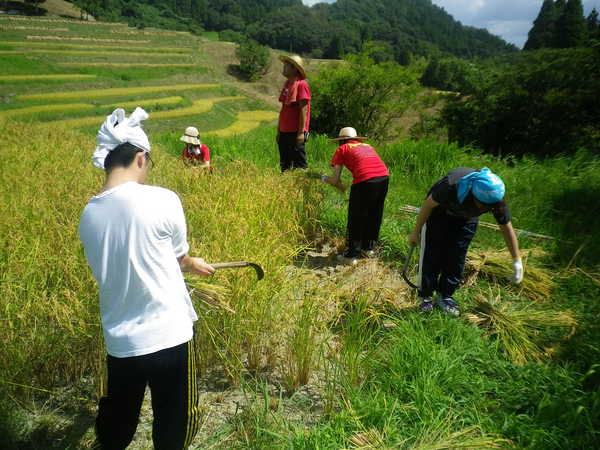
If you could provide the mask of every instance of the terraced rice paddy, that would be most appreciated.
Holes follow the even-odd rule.
[[[85,62],[81,63],[58,63],[58,65],[65,67],[193,67],[197,64],[189,63],[119,63],[97,62]]]
[[[113,56],[117,55],[122,56],[134,56],[132,57],[142,56],[145,58],[152,58],[175,57],[181,58],[185,56],[178,53],[152,53],[143,51],[133,52],[111,51],[87,51],[83,50],[79,51],[75,50],[58,50],[51,49],[47,50],[27,50],[26,54],[41,54],[45,55],[49,54],[62,55],[71,55],[94,56]],[[5,50],[0,50],[0,55],[12,55],[23,54],[23,51]]]
[[[35,81],[58,80],[84,80],[96,78],[96,75],[74,74],[47,74],[45,75],[4,75],[0,76],[0,82],[13,81]]]
[[[220,85],[206,82],[200,56],[202,41],[186,32],[148,29],[140,30],[129,28],[126,24],[91,22],[61,19],[18,17],[0,17],[0,58],[10,63],[14,57],[15,64],[9,72],[0,76],[0,98],[8,99],[7,104],[0,105],[0,119],[41,121],[45,124],[87,127],[101,123],[109,112],[120,106],[129,111],[138,106],[148,109],[155,125],[162,119],[169,127],[177,123],[170,120],[208,114],[207,134],[226,136],[248,132],[277,117],[272,111],[263,111],[250,99]],[[52,92],[43,85],[47,81],[77,82],[82,88],[64,87],[54,83]],[[215,94],[206,99],[201,91],[216,90]],[[73,73],[60,73],[59,67]],[[110,25],[112,28],[99,28],[98,25]],[[214,109],[216,103],[228,104]],[[97,26],[90,30],[87,25]]]
[[[193,51],[193,49],[184,47],[153,47],[148,50],[140,48],[111,45],[100,45],[78,44],[66,43],[44,42],[29,42],[7,41],[1,41],[0,45],[14,47],[61,49],[75,49],[98,50],[119,50],[123,51],[127,50],[136,52],[143,51],[149,51],[153,53],[160,52],[189,53]]]
[[[41,41],[73,41],[92,42],[111,43],[134,44],[147,44],[151,42],[150,40],[140,40],[122,39],[100,38],[93,38],[77,36],[71,37],[63,36],[47,35],[43,36],[39,35],[30,35],[26,36],[26,40]]]
[[[29,107],[0,111],[0,118],[12,118],[16,116],[22,116],[31,115],[39,113],[58,112],[62,112],[79,111],[93,109],[94,105],[82,103],[76,103],[74,104],[61,104],[41,105]]]
[[[245,111],[237,114],[235,123],[223,129],[206,132],[205,135],[224,137],[235,135],[244,134],[257,128],[265,121],[274,121],[277,117],[277,113],[270,111]]]
[[[11,16],[0,18],[0,20],[9,22],[12,21],[23,22],[21,21],[34,22],[59,23],[75,24],[79,25],[83,23],[80,21],[66,19],[44,18],[27,17]],[[120,25],[126,27],[129,25],[127,23],[113,22],[89,21],[84,22],[86,26],[115,26]]]
[[[0,25],[0,31],[7,30],[39,31],[68,32],[69,30],[68,28],[52,27],[30,26],[10,25]]]
[[[103,89],[75,91],[36,94],[26,94],[17,96],[17,100],[22,101],[54,101],[75,99],[84,98],[88,99],[136,95],[139,94],[148,94],[162,92],[168,92],[215,89],[220,85],[212,84],[182,84],[180,85],[168,85],[135,87]]]

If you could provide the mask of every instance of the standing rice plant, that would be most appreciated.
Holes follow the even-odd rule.
[[[221,270],[215,276],[215,282],[228,286],[231,293],[226,302],[233,312],[217,307],[203,306],[197,334],[201,342],[203,367],[218,362],[235,382],[247,369],[253,372],[280,362],[280,345],[288,335],[287,329],[289,306],[282,291],[287,281],[286,267],[306,244],[304,225],[314,220],[315,209],[307,208],[304,204],[317,205],[318,190],[305,187],[306,181],[296,176],[281,176],[274,170],[261,170],[246,163],[230,163],[211,175],[184,167],[180,161],[169,157],[157,160],[162,169],[154,181],[179,193],[183,202],[188,222],[190,244],[196,253],[210,262],[246,260],[260,264],[265,269],[265,278],[258,282],[252,270]]]

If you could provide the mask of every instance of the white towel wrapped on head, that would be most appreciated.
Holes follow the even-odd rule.
[[[112,114],[108,116],[98,132],[97,139],[97,146],[92,157],[93,165],[104,170],[104,162],[109,152],[121,144],[127,142],[147,152],[151,150],[149,141],[147,136],[141,127],[140,122],[149,118],[148,112],[138,106],[129,117],[125,117],[125,110],[121,108],[114,110]]]

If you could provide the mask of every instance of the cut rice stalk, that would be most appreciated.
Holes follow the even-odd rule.
[[[231,290],[224,286],[207,283],[195,278],[189,278],[185,280],[191,297],[194,302],[200,302],[211,308],[219,308],[232,314],[236,313],[235,309],[231,307],[227,299],[231,297]]]
[[[474,283],[479,275],[480,275],[497,282],[504,282],[508,280],[512,277],[512,259],[509,253],[503,250],[485,251],[469,252],[466,263],[465,270],[465,285],[470,285]],[[543,301],[549,298],[555,286],[555,284],[548,270],[537,267],[527,263],[527,258],[534,255],[539,256],[541,251],[531,250],[533,251],[523,252],[524,258],[524,277],[522,283],[518,285],[514,285],[512,289],[534,301]]]
[[[531,305],[521,308],[510,302],[502,301],[500,296],[487,300],[484,296],[480,295],[475,298],[476,305],[472,312],[465,314],[466,319],[484,329],[489,334],[497,337],[511,360],[518,364],[522,364],[533,361],[542,361],[549,356],[543,345],[542,333],[551,329],[562,329],[568,332],[563,338],[568,339],[574,332],[578,323],[572,312],[568,310],[560,311],[536,310]]]

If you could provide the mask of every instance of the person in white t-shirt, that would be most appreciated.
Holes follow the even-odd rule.
[[[153,424],[153,440],[155,449],[182,449],[188,447],[197,430],[199,416],[193,333],[193,324],[197,319],[181,272],[188,272],[201,276],[211,276],[215,269],[200,258],[190,257],[184,213],[179,197],[170,190],[144,184],[152,163],[148,139],[139,124],[149,116],[139,107],[128,119],[123,110],[117,110],[107,118],[98,135],[98,146],[93,157],[94,164],[106,170],[106,180],[100,192],[90,199],[81,216],[79,230],[88,263],[99,286],[101,319],[107,353],[108,382],[106,396],[100,399],[96,425],[97,447],[105,449],[125,449],[132,440],[136,430],[146,386],[150,387],[154,417]]]

